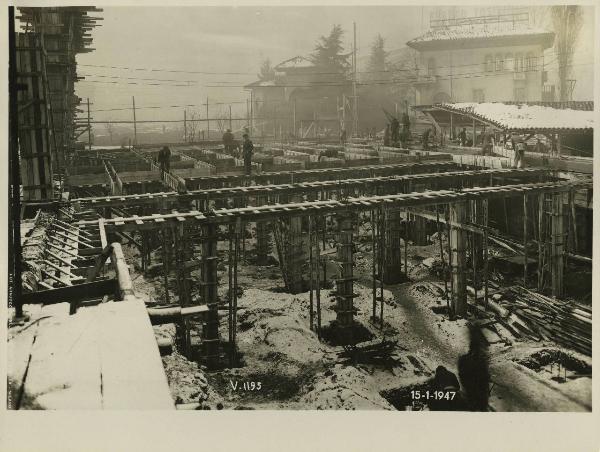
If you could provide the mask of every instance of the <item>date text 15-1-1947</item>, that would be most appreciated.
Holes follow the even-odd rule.
[[[456,395],[456,391],[443,391],[439,390],[435,391],[423,390],[425,391],[417,390],[411,390],[411,396],[412,400],[454,400]]]

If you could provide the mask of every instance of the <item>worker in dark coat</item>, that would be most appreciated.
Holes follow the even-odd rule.
[[[463,128],[460,132],[458,136],[460,143],[461,146],[465,146],[467,141],[467,137],[466,128]]]
[[[486,132],[483,136],[482,141],[482,146],[481,151],[482,155],[491,155],[493,147],[492,142],[492,138],[491,134],[487,133]]]
[[[426,151],[430,150],[429,149],[429,141],[432,130],[431,128],[427,128],[423,134],[422,137],[423,150]]]
[[[242,150],[244,162],[245,170],[245,174],[249,176],[251,175],[251,167],[252,157],[254,150],[254,145],[250,139],[248,134],[243,134],[243,145]]]
[[[340,144],[344,145],[346,144],[347,134],[345,129],[342,129],[340,135]]]
[[[235,146],[235,138],[232,132],[231,133],[231,129],[227,129],[225,133],[223,134],[222,139],[224,147],[226,152],[229,153],[233,151]]]
[[[390,146],[390,125],[388,124],[385,129],[384,134],[384,146]]]
[[[394,118],[391,123],[391,137],[392,145],[394,146],[398,146],[399,140],[399,134],[400,124],[397,118]]]
[[[165,172],[169,172],[170,170],[170,162],[171,152],[169,147],[165,146],[159,151],[158,157],[158,161],[160,166],[161,171]]]

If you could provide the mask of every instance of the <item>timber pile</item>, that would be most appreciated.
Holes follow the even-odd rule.
[[[592,343],[592,317],[591,308],[571,301],[562,301],[553,299],[519,286],[515,286],[510,289],[512,295],[510,300],[505,299],[502,306],[517,323],[526,327],[519,328],[520,332],[530,336],[533,332],[533,339],[551,340],[560,345],[567,347],[591,357]]]

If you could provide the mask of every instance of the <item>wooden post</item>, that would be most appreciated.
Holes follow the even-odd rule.
[[[552,194],[552,221],[551,225],[552,237],[552,257],[551,255],[552,270],[551,274],[552,280],[552,296],[558,298],[562,297],[564,293],[563,289],[564,275],[564,239],[565,237],[563,211],[563,193]]]
[[[538,291],[541,291],[543,289],[544,277],[543,267],[544,267],[545,235],[544,230],[544,202],[545,196],[542,192],[538,197]]]
[[[454,139],[454,132],[453,117],[453,113],[450,113],[450,138],[451,140]]]
[[[209,140],[210,140],[210,128],[209,109],[209,100],[207,96],[206,101],[206,112],[207,130],[207,134],[206,139]]]
[[[297,100],[298,99],[294,98],[293,107],[293,134],[294,140],[296,137],[296,123],[297,105]]]
[[[374,323],[376,317],[377,281],[376,282],[377,274],[377,270],[376,261],[377,251],[376,228],[375,215],[373,210],[371,210],[371,215],[370,219],[371,227],[372,251],[372,319]]]
[[[402,281],[402,267],[401,244],[401,233],[400,235],[401,219],[400,213],[397,209],[396,211],[389,211],[385,219],[386,223],[385,231],[387,235],[386,243],[384,281],[387,284],[396,284]]]
[[[89,98],[87,98],[87,117],[88,137],[88,151],[91,151],[92,144],[91,133],[91,124],[90,109],[90,105]]]
[[[467,315],[467,298],[466,283],[465,264],[466,250],[465,246],[466,238],[466,231],[456,225],[455,227],[451,227],[450,234],[450,243],[452,255],[451,267],[453,296],[452,297],[452,309],[454,314],[463,317]],[[464,224],[466,220],[466,204],[463,202],[457,202],[449,205],[449,214],[450,222],[459,225]]]
[[[232,112],[231,103],[229,106],[229,128],[232,129]]]
[[[211,367],[215,367],[218,362],[219,354],[219,328],[217,288],[218,284],[217,277],[217,227],[213,224],[207,224],[203,229],[202,256],[201,277],[202,297],[203,301],[209,309],[206,318],[203,333],[204,356],[207,366]],[[235,308],[234,310],[234,320],[235,318]]]
[[[133,96],[132,95],[133,113],[134,133],[134,147],[137,146],[138,143],[137,138],[137,131],[136,114],[135,97]]]
[[[473,137],[472,146],[473,148],[476,147],[476,124],[474,118],[472,124]]]
[[[488,307],[488,226],[489,220],[488,203],[488,199],[483,199],[482,202],[483,213],[484,235],[483,240],[484,262],[484,307],[486,311]]]
[[[353,287],[353,235],[353,218],[351,212],[341,212],[337,214],[338,230],[339,237],[337,247],[337,255],[338,263],[341,268],[341,273],[339,278],[336,282],[336,320],[340,328],[348,328],[352,327],[354,322]],[[342,340],[352,340],[351,336],[343,336]]]
[[[309,252],[309,315],[309,319],[310,329],[313,330],[314,324],[314,307],[313,284],[314,269],[313,262],[313,245],[312,222],[312,216],[308,216],[308,230]]]
[[[527,194],[524,194],[523,201],[523,239],[524,251],[523,255],[524,261],[523,266],[524,264],[523,273],[523,283],[524,287],[527,287],[528,248],[528,210],[527,201],[528,199]]]
[[[186,110],[184,110],[184,142],[188,143],[187,142],[187,125]]]
[[[318,232],[318,228],[316,227],[319,222],[315,221],[315,231],[316,261],[316,299],[317,321],[317,334],[320,339],[321,333],[321,321],[320,286],[321,288],[320,279],[320,264],[321,266],[320,257],[320,252]]]

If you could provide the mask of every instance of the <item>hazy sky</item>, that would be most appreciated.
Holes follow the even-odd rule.
[[[78,96],[90,98],[91,110],[126,107],[131,105],[131,96],[136,96],[136,106],[199,104],[205,102],[207,95],[210,102],[245,101],[249,94],[240,87],[255,80],[262,59],[269,57],[274,64],[297,55],[309,55],[320,35],[328,34],[333,24],[340,24],[346,32],[345,41],[347,50],[351,50],[352,24],[356,20],[359,57],[368,54],[370,45],[377,33],[386,37],[388,50],[398,49],[421,31],[422,7],[327,7],[132,7],[104,8],[102,25],[92,31],[94,52],[78,55],[79,73],[95,83],[84,81],[77,84]],[[172,108],[164,110],[140,110],[136,119],[181,119],[183,109]],[[83,66],[88,64],[140,68],[211,72],[221,73],[212,75],[114,69]],[[94,119],[131,119],[131,111],[93,112]],[[114,76],[171,80],[196,81],[192,87],[167,86],[178,82],[106,78]],[[428,13],[423,11],[425,27],[428,28]],[[97,83],[117,80],[119,84]],[[245,103],[238,106],[245,114]],[[124,84],[128,82],[147,84],[143,85]],[[162,86],[148,86],[158,82]],[[235,72],[243,74],[222,74]],[[218,85],[228,87],[208,87]]]
[[[376,34],[380,33],[386,40],[386,50],[400,49],[406,42],[429,29],[429,16],[434,8],[414,6],[231,7],[110,7],[97,14],[104,18],[100,26],[92,31],[94,52],[78,55],[78,72],[87,78],[77,84],[78,96],[90,99],[93,118],[97,120],[132,120],[131,110],[103,112],[98,110],[131,107],[131,97],[136,96],[136,107],[203,104],[209,96],[209,103],[241,102],[232,108],[245,117],[247,93],[242,86],[255,80],[261,61],[268,56],[274,65],[295,55],[310,55],[319,36],[328,34],[334,24],[340,24],[346,32],[344,39],[346,51],[351,51],[352,25],[356,21],[359,59],[368,55],[370,46]],[[183,119],[183,108],[147,109],[139,108],[136,119]],[[589,75],[586,82],[585,74],[577,76],[576,97],[590,98],[593,76],[588,66],[578,66]],[[593,38],[585,35],[580,42],[581,56],[576,55],[576,62],[591,60]],[[209,74],[138,70],[132,68],[201,72]],[[585,14],[586,22],[592,22],[593,11],[590,7]],[[482,10],[471,7],[468,15],[486,14]],[[86,65],[127,67],[132,69],[92,67]],[[217,115],[219,108],[228,109],[224,106],[211,109],[211,116]],[[205,118],[205,108],[200,106],[195,108]]]

